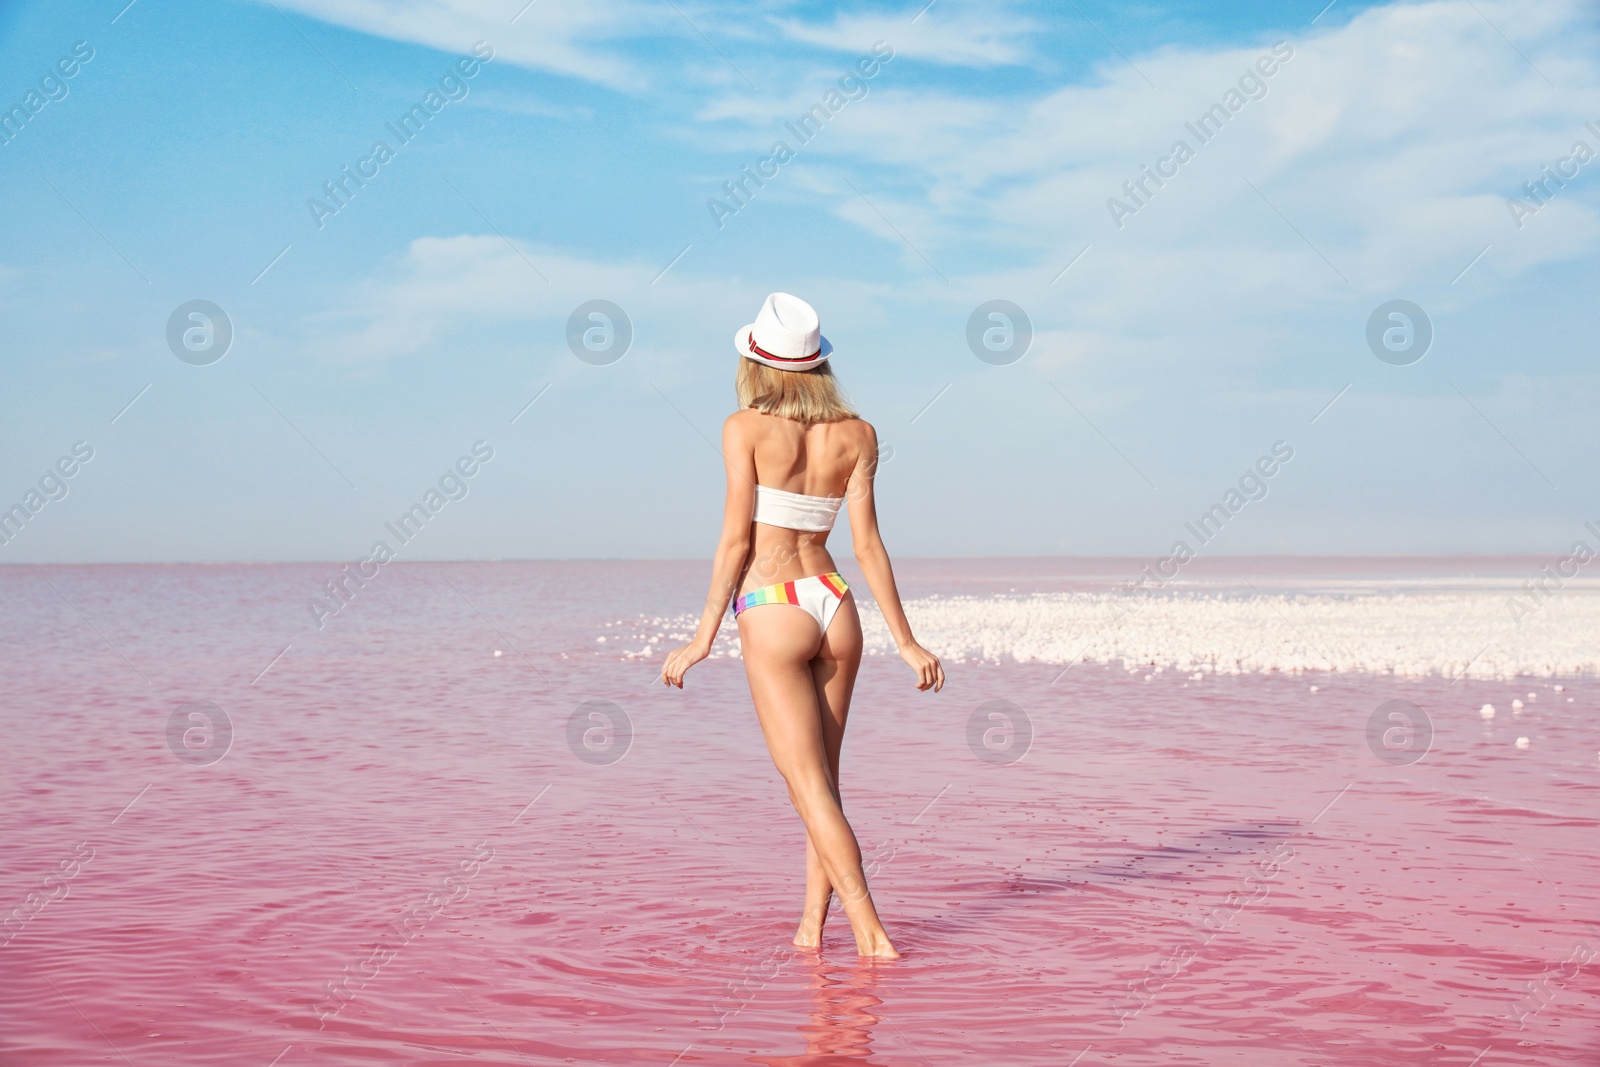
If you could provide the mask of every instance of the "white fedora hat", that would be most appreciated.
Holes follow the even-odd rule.
[[[767,297],[754,323],[741,328],[735,335],[735,346],[740,355],[771,367],[788,370],[805,370],[816,366],[828,359],[832,351],[831,343],[821,335],[818,315],[810,304],[789,294],[779,292]]]

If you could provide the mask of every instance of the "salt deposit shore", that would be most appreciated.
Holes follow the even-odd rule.
[[[1549,677],[1600,673],[1600,585],[1566,589],[1516,621],[1507,601],[1520,591],[1514,586],[1486,583],[1479,589],[1444,592],[1393,592],[1369,585],[1359,591],[1279,593],[1189,591],[1146,597],[1122,593],[1080,592],[919,598],[904,604],[920,641],[942,656],[963,660],[1119,664],[1131,670],[1155,669],[1224,674],[1340,671],[1413,677],[1438,676],[1501,679],[1522,676]],[[861,605],[868,654],[893,654],[895,648],[879,613],[869,604]]]
[[[1087,559],[909,561],[899,567],[905,606],[919,640],[950,662],[1113,665],[1147,673],[1168,671],[1225,675],[1340,672],[1399,677],[1495,680],[1600,675],[1600,578],[1576,577],[1538,589],[1542,557],[1430,557],[1379,559],[1262,558],[1216,559],[1158,590],[1134,589],[1135,561]],[[650,659],[691,638],[699,616],[674,613],[603,622],[594,651],[630,659]],[[870,655],[894,655],[893,644],[863,579],[852,577]],[[718,635],[712,657],[738,657],[738,631],[730,616]]]

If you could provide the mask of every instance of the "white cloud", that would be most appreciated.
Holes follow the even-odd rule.
[[[396,359],[448,347],[469,331],[500,337],[561,337],[567,317],[580,304],[599,297],[620,304],[633,322],[636,348],[661,357],[666,367],[696,356],[695,339],[706,320],[731,323],[719,354],[732,352],[731,337],[743,308],[738,291],[722,283],[695,280],[684,272],[659,277],[664,263],[608,262],[524,242],[514,245],[496,234],[415,238],[398,261],[339,297],[340,320],[324,330],[315,354],[334,362],[364,362]]]
[[[1238,327],[1240,303],[1276,312],[1448,281],[1487,245],[1493,246],[1478,270],[1513,273],[1591,253],[1600,237],[1595,200],[1575,183],[1518,231],[1503,199],[1582,138],[1600,148],[1582,123],[1600,119],[1600,74],[1593,21],[1579,5],[1449,1],[1368,9],[1344,26],[1293,38],[1294,54],[1207,144],[1184,127],[1234,88],[1271,43],[1221,50],[1170,48],[1132,58],[1159,90],[1120,60],[1103,68],[1097,84],[1065,87],[1032,99],[993,100],[884,80],[803,150],[810,162],[764,198],[817,192],[835,214],[898,246],[901,232],[949,276],[981,256],[965,273],[1058,303],[1064,294],[1045,284],[1085,243],[1094,247],[1069,287],[1072,310],[1111,326],[1220,322]],[[1140,204],[1122,191],[1180,138],[1196,156]],[[1106,204],[1113,196],[1138,210],[1117,229]],[[846,176],[874,200],[874,211],[844,183]]]
[[[950,6],[915,19],[917,7],[891,14],[865,13],[839,14],[827,25],[780,19],[776,23],[788,38],[850,54],[868,52],[876,41],[884,41],[901,57],[946,65],[982,68],[1028,63],[1033,54],[1028,35],[1039,28],[1037,21],[1012,12],[997,4]]]
[[[635,92],[645,87],[641,73],[608,44],[615,37],[641,35],[666,26],[671,10],[631,0],[537,0],[518,13],[522,1],[478,0],[280,0],[280,6],[338,25],[379,36],[465,54],[477,40],[487,41],[495,50],[497,59]]]
[[[1029,35],[1039,27],[1035,21],[1000,7],[952,7],[913,21],[916,8],[893,14],[840,14],[828,25],[783,18],[752,23],[753,12],[745,5],[649,3],[644,0],[535,0],[524,7],[525,0],[282,0],[278,6],[368,34],[464,54],[476,40],[489,41],[499,61],[560,74],[637,94],[649,90],[651,65],[661,62],[657,42],[681,38],[703,55],[692,78],[741,94],[754,90],[742,68],[753,61],[733,59],[715,40],[738,39],[750,50],[772,36],[772,26],[787,39],[842,53],[851,58],[869,52],[876,41],[885,41],[902,57],[941,65],[977,68],[1020,65],[1033,56]],[[752,66],[759,91],[805,79],[810,66],[782,53],[769,55],[766,73]],[[663,80],[682,81],[686,72],[676,63],[663,73]]]
[[[1031,309],[1055,364],[1217,365],[1344,350],[1349,318],[1381,299],[1427,287],[1430,312],[1447,315],[1472,301],[1472,283],[1447,284],[1488,245],[1475,276],[1509,275],[1578,259],[1600,242],[1600,218],[1593,197],[1575,183],[1517,230],[1504,199],[1582,136],[1585,118],[1600,120],[1600,74],[1593,26],[1578,5],[1443,1],[1366,10],[1345,25],[1294,38],[1289,58],[1206,144],[1184,126],[1223,99],[1272,43],[1210,51],[1172,47],[1131,58],[1159,89],[1119,59],[1103,67],[1096,81],[1017,100],[977,98],[881,75],[867,98],[850,103],[761,194],[760,203],[818,205],[896,249],[912,278],[875,294],[893,305],[969,309],[981,300],[1003,295]],[[389,279],[354,350],[371,356],[414,350],[455,310],[474,315],[486,300],[501,313],[526,296],[526,269],[503,243],[485,237],[417,241],[400,274]],[[639,292],[644,307],[694,272],[693,261],[656,288],[647,285],[660,264],[606,264],[545,248],[529,256],[560,263],[548,275],[584,280],[555,303],[566,309],[598,292]],[[1196,154],[1139,206],[1122,189],[1182,138]],[[705,110],[750,130],[774,133],[771,105],[741,92],[710,100]],[[697,297],[737,318],[725,292],[708,283]],[[1117,229],[1106,207],[1112,196],[1139,209]],[[1084,259],[1056,284],[1051,279],[1087,245]],[[1552,90],[1528,60],[1563,86]],[[1515,34],[1512,47],[1486,19]]]

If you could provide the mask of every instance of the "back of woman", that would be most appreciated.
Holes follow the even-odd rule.
[[[732,599],[747,679],[768,749],[806,828],[806,891],[795,945],[818,947],[830,903],[837,892],[862,955],[898,957],[876,911],[863,874],[859,845],[843,813],[838,784],[840,752],[862,650],[860,620],[849,584],[836,568],[826,541],[847,499],[854,554],[903,660],[917,673],[918,690],[941,689],[945,678],[938,658],[915,642],[901,604],[888,555],[878,531],[873,488],[877,451],[876,433],[845,401],[826,362],[832,352],[811,305],[785,293],[770,294],[755,322],[736,333],[738,410],[724,423],[722,451],[726,469],[726,501],[711,586],[694,640],[667,655],[662,680],[681,689],[686,670],[706,658]]]
[[[873,433],[871,426],[859,418],[809,424],[748,409],[733,416],[745,425],[753,458],[756,486],[816,498],[850,498],[852,476],[857,471]],[[826,546],[831,530],[798,530],[752,520],[752,549],[746,575],[762,582],[782,581],[836,569]]]
[[[753,408],[735,415],[753,423],[755,461],[760,478],[758,484],[809,495],[831,497],[844,495],[846,484],[857,462],[862,441],[872,428],[859,417],[807,425],[793,419],[764,415]]]

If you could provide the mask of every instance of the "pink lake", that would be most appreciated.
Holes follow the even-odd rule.
[[[697,666],[682,693],[653,684],[662,639],[703,601],[705,563],[394,563],[318,632],[307,606],[334,565],[1,567],[4,725],[0,1062],[27,1065],[670,1064],[1451,1065],[1600,1064],[1600,680],[1587,671],[1496,678],[1281,671],[1213,674],[949,655],[947,689],[919,695],[897,659],[866,658],[844,755],[841,786],[901,961],[863,964],[837,911],[820,954],[789,947],[803,880],[803,833],[766,754],[736,657]],[[1330,579],[1397,590],[1515,580],[1540,560],[1218,561],[1194,572],[1217,587],[1335,598]],[[986,597],[1106,587],[1137,572],[1135,561],[1031,560],[899,564],[906,597]],[[1422,710],[1426,722],[1378,717],[1389,700]],[[189,718],[196,700],[227,718]]]

